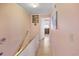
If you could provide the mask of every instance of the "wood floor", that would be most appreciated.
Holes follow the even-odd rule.
[[[41,40],[40,41],[40,46],[37,52],[37,56],[51,56],[51,52],[50,41],[48,34],[46,37],[45,35],[45,38]]]

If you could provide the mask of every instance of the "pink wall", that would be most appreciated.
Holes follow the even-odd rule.
[[[37,33],[39,29],[37,27],[33,26],[30,26],[34,24],[31,23],[31,18],[30,20],[31,17],[28,13],[28,12],[23,9],[23,8],[16,4],[0,4],[0,43],[1,43],[3,44],[0,44],[0,53],[4,52],[3,53],[3,55],[15,55],[16,52],[20,46],[20,45],[25,38],[24,39],[26,31],[29,31],[28,37],[26,37],[26,43],[28,43],[28,41],[32,39]],[[6,40],[2,43],[1,41],[2,38],[6,38]]]
[[[0,53],[3,52],[3,55],[13,55],[16,51],[18,48],[16,47],[19,47],[19,43],[20,44],[22,40],[20,39],[23,39],[27,26],[26,25],[26,16],[23,9],[19,6],[16,4],[0,4],[0,41],[2,38],[6,38],[5,43],[4,41],[1,45],[0,43]]]
[[[52,49],[53,55],[79,55],[79,31],[78,33],[79,29],[79,4],[57,4],[58,18],[58,29],[55,31],[52,30],[51,33],[52,31],[51,35],[51,39],[52,43],[51,41],[52,45]]]

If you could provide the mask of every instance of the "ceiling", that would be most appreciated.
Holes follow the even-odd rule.
[[[31,5],[30,7],[30,3],[19,3],[19,5],[26,9],[30,14],[39,14],[46,15],[50,14],[53,8],[53,4],[51,3],[39,3],[39,6],[35,8],[34,9]]]

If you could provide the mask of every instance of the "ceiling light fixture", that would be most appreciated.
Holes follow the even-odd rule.
[[[39,4],[37,3],[32,3],[31,6],[32,4],[33,8],[35,8],[39,6]]]

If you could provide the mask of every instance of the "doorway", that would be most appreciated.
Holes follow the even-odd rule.
[[[49,35],[50,31],[50,27],[49,29],[50,25],[50,21],[49,18],[41,18],[40,23],[40,31],[41,39],[42,39],[47,35]]]
[[[40,22],[40,32],[41,30],[40,34],[41,32],[40,36],[41,34],[40,38],[41,37],[39,48],[37,55],[40,56],[50,56],[51,54],[50,39],[49,37],[50,33],[50,19],[48,18],[42,18]]]

